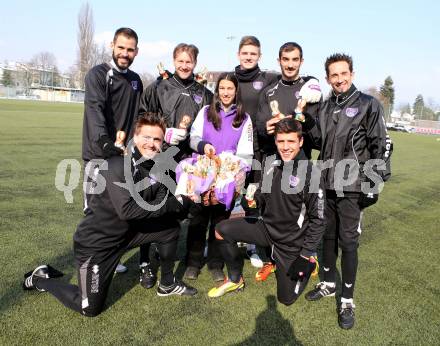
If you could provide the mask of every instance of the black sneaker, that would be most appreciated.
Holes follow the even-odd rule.
[[[355,318],[355,312],[354,314],[355,305],[350,303],[342,303],[338,314],[338,320],[339,326],[343,329],[350,329],[354,326]]]
[[[196,280],[198,277],[200,273],[200,269],[196,267],[192,266],[188,266],[185,271],[184,276],[187,279],[192,280]]]
[[[306,299],[310,301],[315,301],[320,299],[324,297],[328,297],[335,296],[336,288],[336,286],[334,287],[329,286],[324,283],[325,282],[321,282],[316,285],[314,289],[308,292],[305,296]]]
[[[141,265],[140,270],[140,282],[141,286],[147,289],[149,289],[155,286],[157,279],[157,273],[154,272],[150,264],[149,263]]]
[[[164,286],[160,283],[157,289],[157,295],[160,296],[180,295],[181,296],[192,296],[196,294],[197,294],[197,289],[187,285],[184,282],[175,280],[174,284],[170,286]]]
[[[36,289],[41,292],[45,291],[45,290],[37,288],[34,283],[33,281],[36,277],[45,279],[62,277],[64,274],[60,271],[56,269],[49,265],[40,265],[32,271],[28,272],[29,273],[24,274],[24,279],[23,286],[22,284],[23,289],[28,290]]]
[[[225,280],[225,276],[223,270],[222,270],[218,268],[214,268],[209,270],[211,274],[212,278],[214,281],[215,282],[222,282]]]
[[[25,280],[22,285],[23,289],[26,290],[31,290],[36,289],[42,292],[46,291],[35,286],[33,281],[36,277],[46,279],[50,278],[49,277],[49,270],[47,265],[41,265],[37,267],[32,271],[25,274],[24,275]]]

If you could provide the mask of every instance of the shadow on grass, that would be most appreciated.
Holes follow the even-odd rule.
[[[292,325],[292,321],[285,319],[277,309],[277,304],[275,296],[270,295],[266,297],[267,304],[267,308],[257,317],[255,331],[253,335],[239,343],[233,345],[236,346],[267,345],[303,345],[300,341],[296,339],[293,326]]]
[[[9,310],[15,305],[19,303],[24,297],[30,294],[35,294],[35,292],[24,291],[22,288],[23,280],[23,275],[27,272],[34,269],[38,265],[45,264],[49,264],[57,269],[61,271],[65,274],[60,280],[64,282],[70,282],[73,276],[76,276],[76,271],[74,270],[73,261],[72,251],[69,250],[56,257],[52,259],[46,263],[40,263],[36,264],[33,268],[23,268],[22,273],[19,273],[19,275],[2,294],[0,298],[0,314],[1,314]],[[68,271],[66,274],[66,269]]]

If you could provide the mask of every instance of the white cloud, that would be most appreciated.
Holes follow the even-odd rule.
[[[138,58],[150,60],[155,59],[167,57],[167,58],[171,55],[174,48],[175,44],[172,42],[161,40],[162,41],[148,42],[140,42],[138,46],[139,46],[139,51]]]
[[[172,53],[174,48],[176,44],[173,42],[162,40],[158,41],[144,42],[139,42],[138,46],[139,50],[138,56],[136,58],[132,67],[137,72],[142,72],[146,71],[155,75],[157,72],[156,66],[159,62],[163,62],[166,68],[172,70]]]
[[[103,45],[101,44],[108,45],[112,42],[114,33],[110,31],[106,31],[96,34],[95,33],[94,41],[99,45]]]

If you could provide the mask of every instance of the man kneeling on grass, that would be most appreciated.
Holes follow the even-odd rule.
[[[160,151],[164,136],[166,126],[164,122],[157,114],[149,113],[140,117],[135,126],[134,146],[128,148],[129,156],[113,156],[101,165],[100,173],[106,182],[104,192],[91,195],[88,212],[78,226],[74,236],[73,248],[78,279],[78,286],[58,281],[53,278],[63,274],[47,265],[43,265],[26,274],[23,289],[30,290],[47,291],[53,295],[67,307],[87,316],[96,316],[102,312],[109,287],[116,267],[124,253],[131,248],[147,243],[154,242],[158,244],[161,267],[161,279],[157,291],[158,296],[179,295],[193,296],[197,293],[196,289],[176,280],[173,272],[179,229],[178,218],[186,213],[193,204],[187,197],[177,200],[163,184],[159,183],[150,171],[154,165],[154,158]]]
[[[293,304],[307,285],[308,280],[316,265],[312,257],[315,253],[324,231],[324,194],[321,188],[320,179],[314,179],[316,187],[312,182],[312,163],[308,161],[301,149],[303,142],[301,124],[296,120],[287,118],[278,122],[275,126],[275,139],[277,150],[277,157],[270,163],[266,161],[261,183],[254,196],[249,202],[250,206],[256,205],[261,211],[261,218],[241,218],[223,221],[217,226],[216,236],[221,242],[220,248],[228,269],[228,279],[219,287],[211,289],[208,294],[211,297],[219,297],[228,292],[238,291],[244,289],[244,281],[242,276],[243,266],[243,261],[236,242],[252,243],[264,247],[272,247],[272,257],[276,264],[277,295],[280,302],[286,305]],[[301,228],[297,223],[300,216],[303,203],[306,207],[307,215]]]

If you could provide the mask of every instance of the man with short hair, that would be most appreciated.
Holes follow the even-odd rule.
[[[325,63],[326,79],[332,90],[330,98],[321,105],[316,123],[309,132],[313,136],[316,148],[320,150],[319,160],[332,163],[324,172],[326,195],[326,213],[327,227],[324,235],[322,267],[324,271],[324,281],[319,283],[315,289],[306,294],[306,299],[313,301],[329,296],[334,296],[336,291],[336,262],[338,255],[338,244],[341,249],[342,294],[338,317],[339,326],[344,329],[352,328],[355,321],[353,296],[358,263],[359,227],[362,210],[377,201],[380,185],[391,177],[390,160],[392,149],[391,140],[387,133],[383,116],[383,108],[378,100],[357,90],[353,83],[354,75],[352,58],[345,54],[336,53],[328,57]],[[315,118],[307,120],[315,123]]]
[[[307,113],[316,115],[321,95],[319,83],[313,76],[300,76],[300,69],[304,61],[302,48],[297,42],[285,42],[279,49],[279,54],[278,61],[281,71],[281,79],[270,85],[266,89],[260,96],[258,106],[259,107],[256,120],[260,146],[260,150],[266,155],[273,155],[276,151],[276,146],[274,142],[273,130],[276,123],[286,116],[291,116],[295,118],[301,117],[298,108],[299,101],[305,102]],[[311,159],[312,144],[305,132],[304,143],[302,148],[307,158]]]
[[[205,86],[197,82],[194,75],[194,70],[196,66],[199,52],[198,48],[193,44],[181,43],[173,49],[173,61],[175,72],[160,78],[145,89],[142,96],[140,111],[147,111],[160,112],[165,120],[167,126],[163,151],[172,146],[178,147],[179,151],[174,157],[177,162],[190,156],[192,152],[189,143],[189,131],[194,120],[199,111],[206,105],[210,104],[213,95]],[[190,224],[187,239],[187,249],[185,278],[194,280],[199,276],[201,264],[197,258],[203,257],[203,251],[206,243],[201,244],[197,235],[199,226]],[[140,283],[143,287],[148,289],[154,286],[157,278],[156,274],[157,270],[149,256],[150,246],[146,244],[140,247]],[[222,268],[223,262],[217,249],[211,249],[209,256],[209,266],[214,276],[223,278]]]
[[[82,157],[84,161],[84,181],[88,184],[84,194],[84,210],[87,209],[91,194],[93,194],[96,183],[96,174],[100,160],[124,153],[120,146],[115,145],[118,131],[124,132],[124,139],[121,144],[127,143],[133,137],[133,126],[137,116],[143,86],[139,75],[129,69],[138,53],[138,37],[135,31],[129,28],[119,28],[115,33],[111,44],[112,54],[111,62],[97,65],[88,72],[85,78],[85,89],[82,150]],[[126,267],[120,264],[117,268],[117,272],[126,272]]]
[[[261,163],[261,156],[259,148],[256,123],[259,96],[267,86],[278,80],[279,76],[278,74],[261,70],[258,64],[262,56],[261,49],[261,43],[257,37],[248,35],[241,38],[238,49],[237,56],[240,64],[235,67],[234,73],[239,83],[239,88],[238,97],[242,104],[245,112],[249,114],[252,122],[253,130],[254,159]],[[260,256],[264,257],[263,251],[257,251],[255,244],[247,244],[247,254],[253,266],[259,268],[263,267],[263,262]],[[259,181],[261,172],[255,169],[251,171],[246,180],[246,188],[249,183],[254,183]],[[259,217],[259,211],[243,205],[246,216]]]
[[[136,124],[133,141],[135,146],[128,146],[129,155],[125,156],[112,156],[101,165],[98,174],[99,181],[105,181],[105,187],[103,193],[91,195],[86,214],[78,226],[73,238],[74,255],[78,278],[78,286],[53,279],[63,274],[46,265],[39,266],[25,275],[24,290],[48,291],[67,307],[86,316],[94,317],[102,312],[114,271],[120,259],[125,252],[144,243],[157,242],[161,263],[161,280],[156,293],[160,296],[178,295],[191,296],[196,294],[197,290],[176,279],[173,273],[179,226],[177,219],[182,213],[187,213],[192,201],[183,195],[180,203],[154,173],[155,158],[160,151],[165,131],[165,124],[157,114],[148,114],[139,118]],[[161,167],[156,167],[159,174]]]
[[[309,114],[316,114],[318,108],[318,102],[321,98],[321,93],[319,83],[315,78],[310,76],[304,77],[300,77],[300,69],[304,61],[302,48],[297,42],[286,42],[279,49],[279,53],[278,62],[280,66],[281,73],[281,77],[267,87],[260,95],[258,105],[258,111],[256,118],[259,147],[261,153],[262,163],[267,156],[274,155],[277,151],[273,133],[276,123],[280,121],[283,117],[289,116],[294,118],[300,115],[297,108],[299,101],[307,103],[306,109]],[[256,281],[265,281],[276,269],[275,264],[268,260],[256,274]],[[303,140],[302,150],[307,158],[311,159],[312,142],[308,137],[308,133],[304,133]],[[267,254],[266,259],[271,259]]]
[[[219,297],[229,292],[243,290],[244,282],[242,275],[243,269],[243,260],[238,249],[237,242],[241,241],[271,248],[271,255],[277,266],[276,276],[278,301],[286,305],[293,304],[304,289],[315,266],[312,257],[324,231],[324,198],[319,179],[312,184],[312,164],[305,156],[301,149],[303,142],[301,124],[296,120],[287,118],[275,124],[275,134],[277,150],[277,155],[262,175],[261,185],[257,190],[253,199],[249,201],[251,206],[255,206],[261,209],[261,218],[244,217],[223,221],[216,227],[216,237],[221,243],[220,247],[228,269],[228,279],[219,287],[209,290],[208,297]],[[303,204],[305,204],[308,217],[301,227],[296,223],[300,216]]]

